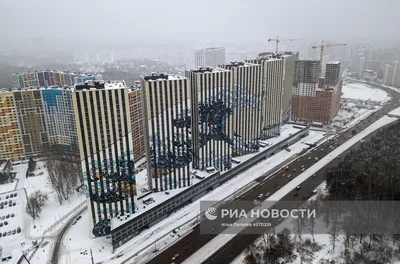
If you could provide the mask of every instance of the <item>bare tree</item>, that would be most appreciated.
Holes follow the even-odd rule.
[[[43,207],[48,199],[48,195],[46,194],[45,194],[39,190],[36,191],[30,195],[27,201],[26,208],[26,213],[32,217],[34,219],[36,219],[36,217],[39,217],[41,212],[42,212]]]
[[[49,152],[47,156],[46,163],[49,175],[49,181],[53,189],[56,193],[60,205],[72,195],[75,191],[77,186],[81,184],[81,178],[80,161],[72,156],[62,152],[62,150],[54,150]]]

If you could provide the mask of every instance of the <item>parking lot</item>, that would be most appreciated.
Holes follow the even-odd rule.
[[[15,191],[1,194],[0,195],[0,245],[8,245],[16,243],[24,238],[23,230],[23,226],[24,202],[21,202],[21,199],[25,199],[23,191]]]

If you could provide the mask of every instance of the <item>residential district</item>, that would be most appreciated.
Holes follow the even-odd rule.
[[[324,59],[324,48],[347,45],[322,43],[311,48],[318,52],[318,59],[301,59],[299,52],[263,52],[247,60],[226,62],[225,47],[213,47],[197,50],[194,55],[194,67],[179,74],[164,72],[149,72],[129,86],[124,80],[103,80],[101,73],[85,73],[48,70],[17,73],[11,76],[14,85],[0,91],[0,167],[0,240],[3,261],[23,263],[228,263],[246,258],[243,250],[260,235],[245,239],[237,235],[201,235],[198,224],[203,221],[205,212],[200,209],[199,202],[205,200],[227,203],[234,200],[266,200],[277,201],[288,195],[294,200],[306,200],[325,191],[322,169],[329,164],[337,162],[357,144],[383,127],[398,124],[400,110],[394,110],[398,105],[400,81],[400,61],[389,61],[394,51],[371,48],[349,48],[345,63]],[[89,57],[80,53],[74,56],[81,63],[89,63]],[[109,55],[106,60],[114,63],[114,55]]]

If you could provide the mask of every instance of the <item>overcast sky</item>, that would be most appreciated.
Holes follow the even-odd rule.
[[[0,24],[1,38],[14,39],[37,37],[69,37],[76,38],[100,36],[101,40],[105,36],[133,41],[138,40],[148,42],[156,41],[177,42],[236,41],[250,39],[254,41],[264,40],[277,35],[288,38],[304,38],[312,36],[353,37],[390,37],[399,38],[400,33],[398,29],[400,4],[400,0],[196,0],[42,0],[0,0],[1,9]]]

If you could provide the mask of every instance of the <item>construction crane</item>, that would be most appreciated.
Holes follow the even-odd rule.
[[[313,50],[314,49],[320,48],[320,67],[319,65],[320,69],[318,70],[320,70],[320,74],[322,74],[322,66],[323,60],[324,48],[328,47],[341,46],[345,46],[348,44],[324,44],[324,40],[323,42],[322,40],[321,45],[317,46],[312,46]]]
[[[276,54],[278,54],[278,46],[280,41],[292,41],[295,39],[279,39],[279,36],[277,36],[277,37],[273,39],[273,38],[268,39],[268,42],[275,41],[276,43]]]

